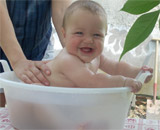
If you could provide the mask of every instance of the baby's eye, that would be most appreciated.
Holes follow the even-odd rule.
[[[77,32],[74,34],[81,35],[84,33],[82,32]]]
[[[101,37],[101,35],[99,34],[94,34],[94,37]]]

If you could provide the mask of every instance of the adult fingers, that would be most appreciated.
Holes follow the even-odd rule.
[[[27,75],[23,74],[20,76],[19,77],[22,81],[26,83],[31,84],[33,83]]]
[[[26,74],[33,83],[41,83],[41,81],[37,78],[37,74],[35,77],[35,74],[31,71],[27,71]]]
[[[51,73],[50,69],[49,68],[46,64],[47,62],[46,63],[43,61],[35,61],[35,66],[39,69],[44,73],[49,76]]]
[[[41,61],[46,64],[47,63],[51,61],[52,60],[44,60],[46,61]]]
[[[41,83],[48,86],[49,84],[49,82],[38,68],[34,67],[32,67],[31,70],[34,75],[35,76],[33,77],[34,79],[34,83]],[[37,77],[35,79],[34,77]],[[31,78],[31,75],[30,76]],[[32,79],[32,81],[33,81],[33,80]]]

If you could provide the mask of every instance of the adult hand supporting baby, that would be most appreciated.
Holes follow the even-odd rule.
[[[48,68],[46,64],[49,61],[33,61],[25,59],[22,59],[20,60],[13,65],[12,64],[13,69],[15,72],[18,78],[20,78],[23,82],[31,84],[34,83],[40,83],[44,85],[49,86],[50,84],[48,80],[47,80],[43,74],[44,72],[46,75],[50,75],[51,73],[50,69]]]

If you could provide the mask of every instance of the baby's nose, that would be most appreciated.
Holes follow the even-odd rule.
[[[92,36],[87,36],[84,41],[86,43],[93,43],[93,39]]]

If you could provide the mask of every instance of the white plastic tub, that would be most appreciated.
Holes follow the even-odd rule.
[[[5,72],[0,74],[0,84],[3,88],[6,96],[7,104],[11,121],[14,127],[21,129],[78,129],[123,129],[125,120],[129,109],[131,98],[131,93],[129,88],[72,88],[54,87],[50,87],[34,85],[24,84],[15,76],[14,72]]]

